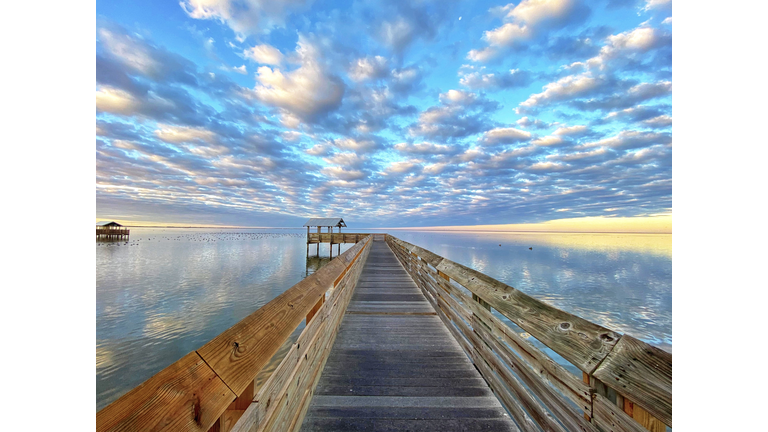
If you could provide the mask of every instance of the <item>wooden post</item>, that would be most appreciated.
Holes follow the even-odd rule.
[[[582,380],[584,384],[590,385],[590,379],[589,374],[585,373],[587,372],[582,372],[583,376]],[[591,413],[587,414],[585,411],[584,415],[584,419],[587,421],[591,422]]]

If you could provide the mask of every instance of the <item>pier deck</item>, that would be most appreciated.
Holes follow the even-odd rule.
[[[518,430],[477,370],[436,314],[431,305],[384,241],[375,241],[356,287],[302,427],[302,431],[355,431],[402,430],[440,431],[513,431]]]

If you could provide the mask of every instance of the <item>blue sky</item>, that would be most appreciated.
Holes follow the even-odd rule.
[[[530,0],[521,2],[355,1],[350,2],[185,0],[178,2],[105,1],[96,3],[96,134],[97,218],[127,221],[254,226],[295,226],[310,216],[341,216],[358,226],[420,226],[529,223],[589,216],[646,216],[672,213],[672,34],[671,1],[631,1]]]

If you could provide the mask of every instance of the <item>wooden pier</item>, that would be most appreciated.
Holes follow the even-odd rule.
[[[97,223],[96,228],[96,233],[97,239],[116,240],[121,240],[129,237],[130,231],[129,229],[115,222],[108,221]]]
[[[97,413],[97,430],[292,431],[462,430],[467,431],[663,431],[672,424],[672,356],[667,352],[555,308],[479,272],[389,235],[372,234],[207,344],[179,360]],[[307,325],[263,385],[254,379],[304,319]],[[533,344],[533,337],[581,371],[582,376],[574,375]]]

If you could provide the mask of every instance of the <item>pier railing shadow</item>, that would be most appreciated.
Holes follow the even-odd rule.
[[[296,430],[300,427],[350,299],[369,252],[373,236],[367,236],[354,246],[206,344],[161,371],[98,412],[96,416],[97,431],[174,430],[206,431],[257,430],[284,431]],[[259,373],[274,357],[304,320],[307,324],[278,365],[261,386],[257,383]]]
[[[672,423],[672,355],[628,335],[623,335],[546,304],[486,275],[387,234],[386,240],[398,259],[420,288],[442,320],[518,425],[522,431],[665,431]],[[574,375],[497,317],[493,309],[579,369],[583,377]]]

